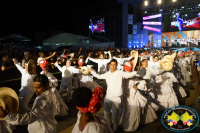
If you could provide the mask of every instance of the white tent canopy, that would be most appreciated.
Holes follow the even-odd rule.
[[[61,46],[71,46],[72,48],[83,47],[89,48],[90,47],[99,48],[106,47],[106,49],[109,45],[114,46],[115,43],[114,42],[110,42],[102,43],[98,41],[89,39],[88,37],[77,35],[69,33],[63,33],[56,35],[47,39],[43,41],[43,45],[45,46],[49,46],[52,48],[50,49],[55,49]]]
[[[57,35],[56,35],[45,40],[43,42],[44,45],[57,45],[55,44],[64,45],[71,45],[76,44],[82,40],[86,40],[89,38],[87,37],[82,36],[69,33],[62,33]]]

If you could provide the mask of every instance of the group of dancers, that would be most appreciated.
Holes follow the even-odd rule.
[[[189,89],[193,89],[191,81],[191,64],[197,57],[195,51],[182,52],[182,51],[175,52],[163,50],[161,51],[145,51],[139,54],[137,50],[131,50],[128,58],[124,56],[123,52],[118,52],[116,57],[109,51],[104,53],[109,55],[107,59],[103,58],[105,57],[102,51],[97,59],[93,58],[89,55],[86,59],[80,58],[78,60],[78,66],[71,66],[72,58],[66,58],[66,65],[62,66],[56,60],[55,65],[62,74],[62,78],[59,91],[57,91],[58,81],[48,70],[50,63],[46,60],[57,54],[54,52],[50,57],[45,57],[44,53],[40,51],[37,63],[42,69],[41,74],[36,74],[36,63],[32,60],[25,62],[25,68],[19,65],[15,59],[13,59],[15,65],[22,74],[21,83],[21,88],[18,97],[14,99],[18,102],[19,100],[19,110],[17,113],[12,111],[13,102],[9,102],[10,93],[2,93],[6,88],[0,88],[0,121],[1,127],[0,131],[3,133],[12,132],[15,128],[16,125],[28,125],[28,131],[31,133],[52,133],[56,132],[56,123],[55,116],[62,116],[67,115],[68,108],[66,104],[72,101],[76,106],[79,111],[77,117],[77,121],[73,129],[72,133],[101,133],[106,132],[111,133],[117,131],[119,126],[123,126],[123,131],[136,131],[140,123],[141,124],[147,124],[152,122],[157,118],[156,111],[164,111],[169,108],[180,104],[185,105],[185,98],[190,97]],[[29,108],[29,103],[34,94],[34,91],[37,96],[34,102],[32,109]],[[104,102],[104,116],[96,113],[101,109],[102,102]],[[98,64],[97,72],[92,68],[94,67],[87,62],[93,62]],[[67,96],[63,97],[64,90],[67,90]],[[93,78],[98,78],[97,83]],[[101,79],[104,83],[101,85]]]

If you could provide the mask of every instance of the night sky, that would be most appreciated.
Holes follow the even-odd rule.
[[[60,31],[72,33],[76,33],[75,27],[76,27],[77,16],[82,13],[82,9],[86,7],[96,6],[96,5],[100,6],[104,4],[104,0],[93,0],[75,1],[77,0],[67,1],[69,0],[62,1],[59,0],[55,1],[45,1],[47,2],[39,1],[7,1],[2,3],[1,1],[0,6],[0,37],[11,34],[21,34],[28,37],[32,38],[34,36],[35,32],[44,31]]]

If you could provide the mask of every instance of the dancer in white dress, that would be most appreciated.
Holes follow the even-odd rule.
[[[55,115],[58,116],[63,116],[68,114],[67,111],[68,111],[68,107],[67,106],[62,99],[56,88],[58,85],[57,79],[48,71],[48,66],[51,64],[48,62],[43,63],[42,65],[40,65],[43,71],[39,74],[45,74],[49,80],[49,85],[52,91],[53,92],[54,92],[56,99],[53,99],[56,104],[56,110]]]
[[[124,66],[124,63],[127,61],[131,60],[133,57],[123,58],[123,53],[120,53],[119,56],[119,58],[113,56],[112,58],[117,60],[118,64],[117,69],[122,70],[123,70]]]
[[[153,88],[156,90],[157,94],[157,99],[155,103],[158,105],[159,105],[159,111],[164,111],[169,108],[174,106],[178,106],[179,105],[176,94],[173,89],[173,82],[178,82],[174,75],[172,74],[174,73],[169,72],[165,72],[160,75],[155,77],[155,82]]]
[[[86,60],[86,64],[88,61],[88,59],[98,64],[98,72],[97,70],[98,74],[103,74],[107,72],[107,64],[111,61],[112,57],[111,59],[111,55],[110,51],[108,51],[109,57],[109,59],[104,59],[104,55],[102,52],[100,55],[100,59],[95,59],[88,57]],[[106,90],[106,82],[107,81],[103,80],[103,88],[105,92]],[[100,79],[97,79],[97,83],[100,84]]]
[[[76,79],[73,84],[73,85],[75,88],[76,90],[76,88],[85,87],[89,88],[93,92],[96,87],[101,87],[100,85],[96,83],[93,79],[93,77],[89,72],[87,67],[86,66],[82,66],[84,67],[81,67],[81,72],[83,73],[77,74],[76,75]]]
[[[103,98],[103,89],[99,87],[95,88],[93,94],[90,89],[85,87],[80,87],[82,88],[75,89],[73,94],[72,96],[72,100],[75,104],[77,108],[79,111],[77,115],[77,121],[72,131],[72,133],[113,133],[112,129],[110,128],[108,123],[103,116],[102,116],[96,113],[100,110]]]
[[[140,77],[136,77],[135,75],[135,77],[127,79],[123,79],[123,101],[122,122],[124,131],[136,131],[140,123],[142,124],[146,124],[152,122],[156,119],[157,119],[157,116],[155,112],[158,108],[158,106],[148,101],[146,97],[143,93],[148,91],[146,86],[146,82]],[[131,62],[126,62],[125,67],[125,71],[129,73],[132,68]],[[140,69],[141,72],[144,69]],[[128,66],[128,70],[127,68]]]
[[[29,102],[33,96],[34,95],[33,84],[33,79],[36,73],[36,68],[34,69],[34,73],[30,74],[28,72],[28,61],[25,62],[25,69],[21,66],[18,64],[17,60],[13,59],[14,63],[17,68],[21,73],[22,74],[21,83],[21,89],[19,91],[19,96],[18,94],[19,100],[19,108],[21,109],[21,113],[25,113],[29,111],[30,110],[28,106]]]
[[[61,96],[64,91],[66,87],[67,89],[67,95],[66,99],[68,103],[69,102],[71,101],[69,100],[71,96],[72,83],[73,75],[76,73],[80,73],[80,69],[74,68],[76,67],[71,66],[71,61],[69,58],[66,62],[66,66],[61,67],[57,62],[54,64],[62,73],[62,80],[60,86],[60,88],[59,92]]]
[[[139,78],[137,77],[133,77],[135,78],[127,79],[123,79],[123,97],[122,108],[123,106],[122,113],[122,118],[123,130],[126,131],[133,131],[137,130],[138,127],[140,123],[140,115],[142,111],[144,114],[144,107],[145,107],[147,103],[147,99],[137,90],[139,87],[137,84],[140,84]],[[144,87],[146,86],[139,85],[141,89],[141,86]]]

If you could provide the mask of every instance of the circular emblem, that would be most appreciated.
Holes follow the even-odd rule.
[[[199,121],[199,116],[197,112],[193,109],[189,107],[179,105],[181,106],[175,106],[166,110],[162,115],[161,120],[163,125],[169,130],[175,132],[187,132],[193,129],[198,125]]]

